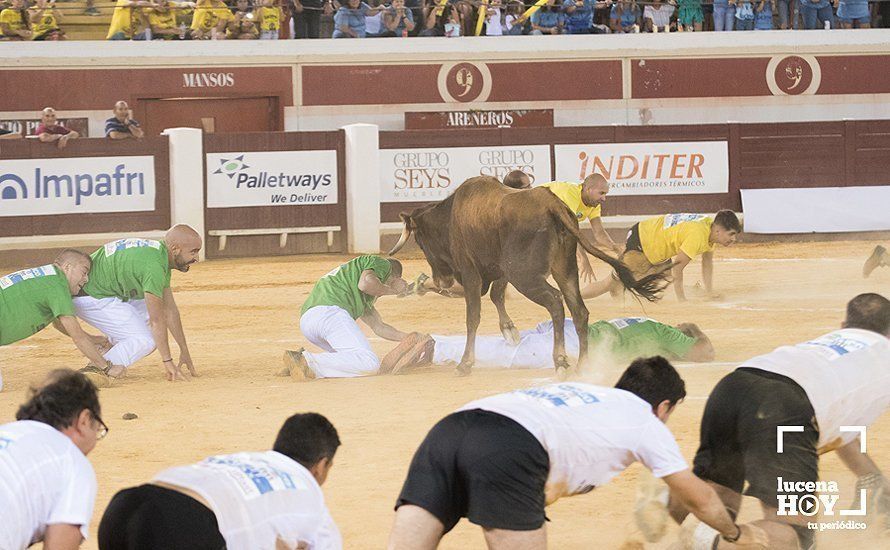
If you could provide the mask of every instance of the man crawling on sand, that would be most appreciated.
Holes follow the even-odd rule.
[[[588,340],[592,357],[624,362],[641,356],[662,355],[671,359],[698,362],[712,361],[715,355],[712,343],[696,324],[683,322],[675,327],[642,317],[627,317],[604,321],[598,321],[588,325]],[[551,320],[537,324],[536,328],[520,332],[520,343],[514,347],[500,336],[476,336],[476,367],[524,369],[552,368],[553,325]],[[427,336],[413,332],[381,361],[380,373],[400,374],[426,364],[447,365],[459,362],[464,350],[466,336]],[[566,319],[564,331],[566,351],[570,357],[577,358],[579,353],[579,342],[572,319]]]

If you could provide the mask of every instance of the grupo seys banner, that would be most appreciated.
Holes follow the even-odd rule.
[[[26,159],[0,160],[0,216],[7,217],[13,216],[150,211],[155,207],[154,156],[120,156],[116,157],[84,157],[45,159]]]
[[[511,171],[519,169],[527,173],[534,184],[549,181],[551,172],[550,149],[548,145],[528,146],[469,147],[425,149],[380,149],[381,202],[392,202],[438,201],[448,197],[466,179],[481,175],[493,176],[502,179]]]
[[[337,152],[333,150],[313,151],[237,152],[206,154],[207,189],[207,208],[334,204],[338,202]]]
[[[729,175],[728,146],[726,141],[701,142],[619,143],[580,145],[555,145],[556,179],[560,181],[581,181],[592,173],[600,173],[611,183],[611,195],[647,195],[728,193]]]

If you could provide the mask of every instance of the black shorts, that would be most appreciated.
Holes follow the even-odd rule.
[[[219,531],[216,515],[200,502],[180,492],[150,484],[121,490],[112,498],[100,522],[98,533],[99,550],[160,550],[164,549],[225,550],[226,543]]]
[[[452,413],[435,425],[415,453],[395,509],[406,504],[416,505],[430,512],[441,521],[448,533],[463,516],[473,523],[488,528],[522,531],[535,530],[543,526],[545,519],[545,485],[549,471],[549,457],[539,441],[517,422],[503,415],[478,409]]]
[[[785,376],[753,368],[744,367],[736,370],[722,379],[709,396],[701,424],[700,446],[694,460],[694,474],[741,493],[747,480],[748,486],[744,493],[759,499],[768,506],[778,507],[777,480],[796,482],[818,481],[818,461],[817,446],[819,433],[813,408],[805,392],[796,382]],[[805,427],[803,432],[786,432],[783,436],[783,453],[777,453],[777,429],[779,425]],[[782,494],[804,496],[806,492],[782,491]]]

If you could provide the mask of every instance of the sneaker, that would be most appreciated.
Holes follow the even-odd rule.
[[[283,356],[284,370],[278,373],[281,375],[286,371],[289,376],[295,380],[302,381],[312,380],[316,378],[316,373],[312,370],[303,354],[305,349],[301,348],[294,351],[286,350]]]
[[[93,7],[88,7],[90,8],[85,9],[83,13],[84,15],[95,16],[99,16],[102,14],[101,13],[97,8]]]
[[[886,266],[885,260],[887,250],[882,246],[878,245],[874,249],[872,253],[863,266],[862,273],[864,278],[869,277],[873,270],[881,266]]]
[[[394,365],[391,374],[395,375],[404,374],[411,370],[431,364],[433,357],[435,346],[434,340],[429,335],[420,335],[420,339],[416,343],[402,359]]]
[[[635,523],[642,533],[646,541],[651,543],[658,542],[665,535],[670,518],[668,513],[669,489],[665,483],[652,475],[650,471],[646,470],[641,472],[636,491],[636,496],[634,510]]]

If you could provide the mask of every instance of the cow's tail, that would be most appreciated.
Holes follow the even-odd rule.
[[[634,294],[649,301],[658,301],[669,281],[667,272],[663,271],[658,273],[646,276],[639,280],[635,279],[631,270],[621,261],[610,256],[596,247],[582,235],[576,220],[572,215],[570,210],[561,203],[555,205],[551,209],[551,215],[571,234],[576,238],[585,251],[608,264],[612,267],[623,286]]]

